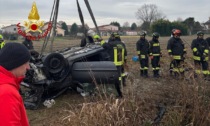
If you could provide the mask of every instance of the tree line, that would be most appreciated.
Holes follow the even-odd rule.
[[[142,22],[138,27],[136,23],[132,23],[130,26],[129,22],[126,22],[121,26],[119,22],[115,21],[113,21],[109,24],[112,25],[117,26],[120,32],[126,31],[127,30],[138,31],[142,30],[143,31],[147,31],[148,34],[150,34],[154,32],[156,32],[160,33],[161,36],[167,36],[171,34],[171,30],[175,28],[179,29],[182,31],[182,35],[190,35],[194,34],[198,31],[201,31],[203,28],[200,23],[201,22],[195,21],[194,17],[189,17],[182,21],[183,20],[172,21],[172,22],[167,19],[166,20],[166,15],[160,10],[158,8],[155,4],[143,4],[135,13],[136,17],[138,21]],[[84,30],[84,28],[80,27],[75,23],[72,24],[70,31],[69,31],[67,26],[65,22],[63,22],[62,25],[62,27],[65,31],[65,35],[75,35],[79,32],[81,32],[81,34]]]

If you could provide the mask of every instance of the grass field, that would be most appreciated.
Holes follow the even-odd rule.
[[[209,110],[210,106],[209,99],[210,101],[210,91],[209,82],[205,81],[201,78],[193,79],[193,71],[187,71],[184,78],[177,79],[169,77],[169,63],[170,61],[167,53],[166,46],[169,37],[160,37],[160,42],[163,54],[161,61],[161,78],[152,78],[152,70],[150,65],[149,73],[150,77],[148,78],[143,78],[139,76],[139,63],[131,61],[132,56],[136,55],[136,49],[135,45],[139,37],[126,36],[126,37],[122,36],[122,40],[125,42],[128,52],[128,69],[125,70],[129,73],[127,80],[127,86],[123,88],[124,99],[115,99],[111,97],[98,97],[94,98],[88,97],[83,97],[74,91],[70,91],[55,99],[55,105],[50,108],[45,108],[44,106],[37,110],[27,110],[27,112],[31,126],[151,126],[156,124],[152,124],[158,112],[158,105],[164,106],[166,111],[159,125],[164,126],[208,126],[210,123],[210,114]],[[192,53],[190,47],[191,41],[197,36],[182,36],[183,39],[187,48],[186,67],[193,68]],[[56,39],[54,43],[54,50],[60,49],[80,44],[80,40]],[[43,41],[34,41],[35,50],[40,51],[42,46]],[[151,36],[146,38],[150,40]],[[46,50],[49,51],[49,45]]]

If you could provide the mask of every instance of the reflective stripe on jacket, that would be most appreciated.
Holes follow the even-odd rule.
[[[149,41],[150,45],[150,50],[153,56],[160,56],[161,52],[161,50],[160,45],[158,40],[151,39],[153,40]]]
[[[199,38],[195,39],[192,41],[191,48],[193,52],[193,59],[195,60],[202,61],[200,60],[208,61],[209,46],[207,42],[208,41],[206,41],[203,39],[197,39]]]
[[[185,54],[186,52],[186,51],[183,41],[179,38],[177,38],[171,37],[168,42],[167,47],[167,48],[169,55],[181,56],[182,58],[183,54]]]

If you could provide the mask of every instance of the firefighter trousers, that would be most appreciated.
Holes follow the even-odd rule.
[[[160,62],[159,64],[160,60],[160,56],[154,56],[152,60],[151,61],[152,66],[154,74],[154,76],[159,76]]]
[[[202,69],[202,74],[203,72],[204,76],[207,76],[209,74],[208,67],[208,61],[202,61],[194,60],[195,68],[196,71],[195,72],[196,74],[200,74],[201,72]]]
[[[121,76],[123,71],[123,67],[121,66],[116,66],[118,71],[119,79],[115,84],[115,87],[120,98],[121,97],[122,97],[121,85],[122,81],[122,76]]]
[[[174,72],[175,77],[176,76],[180,74],[184,74],[184,63],[183,65],[184,61],[185,60],[177,60],[176,59],[172,60],[172,62],[170,64],[170,72],[171,76]]]
[[[139,62],[140,60],[140,75],[143,76],[147,77],[148,75],[149,59],[147,55],[145,58],[140,58]]]

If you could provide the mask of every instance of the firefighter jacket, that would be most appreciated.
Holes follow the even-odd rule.
[[[169,55],[172,55],[173,57],[173,59],[178,60],[183,60],[184,57],[183,56],[186,52],[186,51],[183,41],[179,38],[177,38],[171,37],[168,42],[167,48]]]
[[[151,39],[153,40],[149,41],[150,45],[150,50],[153,56],[160,56],[161,54],[161,50],[159,41],[156,39]]]
[[[24,44],[28,49],[29,50],[33,50],[34,49],[33,44],[31,40],[26,38],[25,41],[24,40],[22,44]]]
[[[125,56],[126,58],[127,56],[127,51],[124,43],[120,41],[114,40],[116,41],[111,41],[107,43],[105,43],[101,46],[105,49],[106,49],[106,50],[110,57],[110,61],[113,61],[116,66],[119,66],[124,64],[124,62],[126,62]]]
[[[137,52],[141,59],[145,59],[148,55],[152,55],[151,51],[150,50],[150,45],[148,41],[146,40],[148,39],[141,39],[141,38],[137,41],[136,46]]]
[[[23,79],[23,77],[18,77],[20,78],[15,77],[12,73],[8,71],[4,68],[1,65],[0,67],[0,126],[29,126],[29,124],[26,112],[22,98],[19,92],[20,87],[20,83]]]
[[[195,39],[192,41],[191,48],[193,51],[193,59],[199,61],[208,61],[209,46],[207,42],[208,41],[206,41],[203,39],[197,39],[199,38]]]

